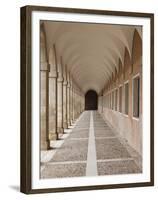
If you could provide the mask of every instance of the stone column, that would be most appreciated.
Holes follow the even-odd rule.
[[[57,86],[57,128],[58,134],[61,133],[63,134],[64,133],[63,124],[63,80],[62,71],[62,67],[60,63],[58,66],[58,71]]]
[[[50,68],[49,75],[49,140],[54,140],[58,139],[57,126],[57,71],[56,56],[55,45],[53,45],[53,48],[50,48],[49,55],[49,70]]]
[[[80,92],[80,113],[82,113],[82,94]]]
[[[80,98],[79,91],[77,91],[77,99],[76,97],[77,101],[77,119],[79,117],[80,113]]]
[[[79,110],[78,103],[78,96],[77,91],[76,89],[75,98],[75,121],[77,119],[79,115],[78,114],[78,108]]]
[[[80,113],[82,113],[82,95],[80,91]]]
[[[101,100],[101,113],[103,113],[103,101],[104,103],[103,98],[104,98],[102,93]]]
[[[72,91],[74,92],[72,93],[73,95],[72,99],[73,97],[73,104],[72,108],[73,112],[72,111],[73,115],[72,118],[74,123],[75,119],[75,115],[76,109],[75,105],[76,107],[75,102],[76,104],[75,95],[75,89],[74,86]]]
[[[70,75],[68,72],[67,81],[68,79],[67,88],[67,123],[69,127],[71,125],[70,114],[70,82],[69,75]]]
[[[48,74],[49,72],[47,58],[46,49],[46,45],[44,28],[43,24],[41,24],[40,35],[40,149],[43,150],[48,150],[50,145],[48,135],[49,131],[48,128],[48,119],[49,121],[48,114],[48,102],[49,98],[48,93]]]
[[[82,95],[82,113],[84,111],[85,107],[85,97],[86,96]]]
[[[64,129],[67,129],[68,128],[67,117],[67,78],[66,65],[64,68],[64,75],[63,90],[63,125]]]
[[[81,112],[81,95],[79,91],[79,112],[81,115],[82,110]]]
[[[48,150],[50,145],[49,143],[48,132],[48,72],[48,63],[44,62],[42,62],[41,64],[40,77],[41,75],[40,90],[40,97],[41,103],[40,107],[41,111],[40,120],[40,136],[41,134],[40,142],[40,146],[41,150]]]
[[[73,122],[73,91],[72,80],[70,79],[71,84],[70,85],[70,121],[72,125]]]
[[[52,140],[58,139],[57,126],[57,72],[55,70],[51,70],[53,71],[50,71],[49,76],[49,139]],[[50,65],[50,69],[53,69],[54,66]]]

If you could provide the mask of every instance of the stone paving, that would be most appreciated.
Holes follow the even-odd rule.
[[[50,178],[69,177],[92,176],[103,175],[122,174],[141,173],[141,159],[139,155],[121,138],[115,133],[109,125],[105,122],[97,111],[85,111],[81,115],[72,128],[66,131],[61,138],[61,140],[52,142],[52,150],[45,152],[41,152],[41,178]]]

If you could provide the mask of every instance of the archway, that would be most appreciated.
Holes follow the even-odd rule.
[[[85,98],[85,110],[97,110],[98,108],[98,96],[96,92],[92,90],[90,90],[86,93]]]

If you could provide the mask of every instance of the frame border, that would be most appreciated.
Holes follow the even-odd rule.
[[[20,7],[20,66],[21,64],[20,71],[20,191],[26,194],[44,193],[59,192],[82,191],[89,190],[113,189],[118,188],[140,187],[149,186],[154,186],[154,14],[152,13],[127,12],[123,11],[96,10],[88,9],[68,8],[58,7],[30,6]],[[150,181],[148,182],[135,183],[115,184],[106,185],[86,186],[67,187],[39,189],[32,189],[31,178],[32,173],[31,172],[31,117],[32,110],[31,109],[31,87],[32,83],[31,80],[32,76],[31,71],[31,15],[32,11],[62,12],[69,13],[89,14],[104,15],[127,16],[138,17],[150,18],[150,40],[151,44],[150,55],[151,60],[150,75],[150,117],[150,140],[151,138],[150,147]]]

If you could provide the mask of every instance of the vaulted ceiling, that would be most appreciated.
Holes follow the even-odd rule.
[[[136,29],[142,38],[141,27],[135,26],[116,25],[100,24],[61,22],[44,21],[44,25],[46,36],[47,48],[47,52],[49,55],[49,51],[55,43],[57,54],[57,61],[62,56],[63,65],[67,65],[67,67],[76,83],[82,90],[85,94],[89,89],[92,89],[99,93],[101,92],[111,75],[115,70],[115,68],[118,69],[119,58],[123,64],[124,60],[124,54],[126,47],[131,57],[132,53],[132,46],[133,36],[135,29]]]

